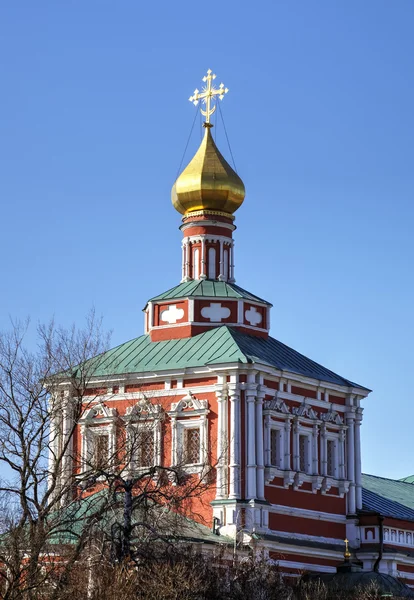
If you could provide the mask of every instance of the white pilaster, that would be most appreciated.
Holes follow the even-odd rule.
[[[181,281],[184,282],[186,273],[185,272],[185,263],[186,259],[185,252],[186,248],[184,240],[183,241],[181,245],[182,249],[182,277]]]
[[[62,447],[63,449],[62,464],[61,487],[63,491],[62,500],[64,502],[70,499],[70,492],[73,473],[73,455],[72,451],[73,439],[72,432],[73,426],[72,403],[68,391],[64,394],[63,405],[63,440]]]
[[[290,440],[291,434],[291,419],[287,417],[285,423],[285,427],[284,446],[285,444],[284,453],[284,470],[291,470],[291,444]]]
[[[300,471],[300,458],[299,435],[299,424],[296,418],[293,425],[293,469],[296,471]]]
[[[223,280],[224,266],[224,245],[223,240],[220,239],[219,242],[220,251],[219,272],[218,278],[221,282]]]
[[[249,373],[247,377],[246,396],[247,415],[246,426],[247,448],[247,490],[246,492],[247,498],[252,499],[256,498],[256,439],[256,426],[255,403],[257,386],[255,382],[255,373]]]
[[[341,479],[345,479],[346,475],[345,470],[345,438],[346,432],[345,428],[342,427],[339,434],[339,478]]]
[[[326,426],[324,422],[320,428],[320,459],[321,471],[321,475],[326,476],[327,474],[327,449],[326,430]]]
[[[265,500],[264,479],[264,440],[263,417],[263,402],[265,393],[259,390],[257,393],[256,406],[256,465],[257,463],[256,472],[256,489],[257,497],[261,500]]]
[[[319,471],[318,446],[318,435],[319,427],[316,423],[313,427],[312,432],[312,473],[316,475],[317,475]]]
[[[204,237],[205,236],[201,237],[201,264],[200,279],[206,279],[207,276],[206,267],[207,262],[206,257],[206,241]]]
[[[231,282],[235,282],[234,271],[234,242],[232,239],[230,246],[230,268],[229,281]]]
[[[240,428],[240,393],[238,384],[236,382],[236,376],[232,374],[228,390],[230,405],[230,453],[229,476],[229,498],[240,499],[240,437],[241,433]]]
[[[360,430],[362,418],[362,409],[358,408],[357,410],[355,422],[355,473],[356,495],[356,509],[362,509],[362,485],[361,462],[361,445]]]
[[[355,415],[353,411],[346,414],[346,421],[348,426],[347,435],[347,477],[351,482],[347,497],[348,501],[348,514],[355,514],[356,510],[356,501],[355,478],[355,446],[354,425]]]
[[[216,499],[221,499],[226,498],[228,494],[227,481],[227,467],[228,445],[227,426],[228,422],[227,413],[227,392],[225,388],[226,384],[226,379],[224,375],[219,375],[216,394],[218,405],[218,427],[217,450],[217,470],[216,493]]]

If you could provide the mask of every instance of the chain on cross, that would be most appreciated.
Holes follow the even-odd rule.
[[[216,77],[209,68],[206,76],[203,77],[203,81],[206,83],[201,92],[197,89],[195,89],[194,94],[189,99],[196,107],[201,99],[206,108],[205,110],[201,109],[201,113],[206,117],[205,126],[212,126],[210,122],[210,116],[216,111],[216,104],[212,104],[216,99],[217,95],[220,100],[222,100],[224,96],[229,91],[222,82],[217,89],[211,84]]]

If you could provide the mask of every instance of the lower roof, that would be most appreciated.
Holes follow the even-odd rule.
[[[221,326],[192,337],[153,342],[148,335],[142,335],[119,346],[93,359],[94,376],[107,376],[125,374],[139,374],[206,366],[220,365],[228,363],[253,364],[267,365],[276,369],[301,375],[320,381],[347,387],[357,387],[368,390],[337,374],[271,337],[263,338],[246,334],[225,326]]]
[[[362,474],[362,488],[363,510],[378,512],[383,516],[403,520],[414,521],[414,491],[412,483],[375,476],[374,475]]]

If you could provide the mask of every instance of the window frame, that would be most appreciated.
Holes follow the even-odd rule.
[[[171,446],[171,466],[180,468],[185,472],[189,474],[195,473],[201,475],[208,465],[209,448],[208,431],[208,416],[209,412],[207,400],[200,400],[189,390],[185,396],[176,403],[172,403],[171,410],[167,412],[171,420],[172,443]],[[182,457],[184,448],[184,435],[185,429],[199,428],[200,432],[200,446],[199,463],[184,464]]]
[[[164,418],[164,413],[161,405],[151,403],[143,393],[138,402],[132,406],[128,407],[123,419],[126,424],[126,449],[127,453],[126,460],[126,468],[130,475],[137,473],[141,473],[156,466],[162,466],[162,422]],[[144,466],[138,465],[133,455],[132,444],[138,430],[148,428],[148,424],[152,428],[153,434],[153,464]]]

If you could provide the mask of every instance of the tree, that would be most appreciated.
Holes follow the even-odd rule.
[[[106,409],[100,401],[100,390],[93,387],[94,375],[105,356],[108,340],[102,329],[102,323],[93,312],[88,316],[84,330],[58,328],[54,322],[37,328],[37,350],[30,353],[25,344],[29,323],[13,324],[11,331],[0,334],[0,499],[7,508],[3,515],[0,545],[0,579],[2,597],[6,600],[45,598],[59,598],[71,578],[72,571],[78,569],[81,557],[85,558],[92,574],[94,560],[108,559],[113,565],[140,564],[161,560],[187,528],[193,498],[202,496],[212,468],[207,466],[199,476],[187,476],[181,464],[167,467],[153,460],[148,462],[152,429],[164,415],[148,415],[152,401],[148,397],[141,403],[138,428],[132,419],[128,430],[119,428],[115,446],[109,449],[106,437],[100,435],[81,457],[74,443],[76,429],[80,424],[90,427],[90,415]],[[118,426],[114,415],[114,428]]]

